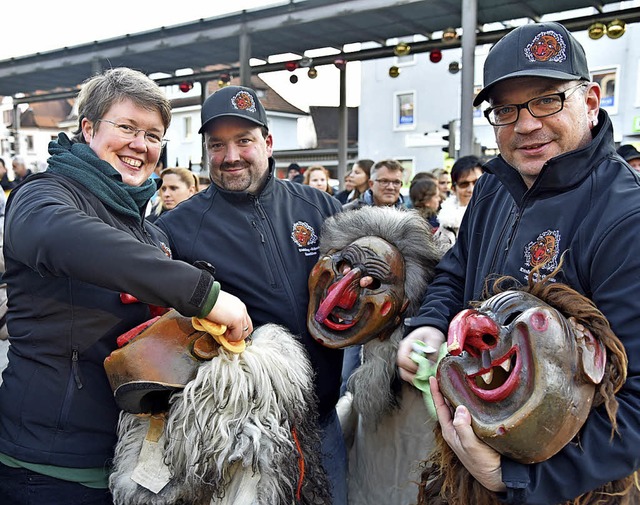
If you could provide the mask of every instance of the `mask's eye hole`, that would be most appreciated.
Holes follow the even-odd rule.
[[[381,282],[378,278],[374,277],[372,277],[372,283],[368,286],[367,287],[368,289],[375,290],[379,289],[381,286]]]
[[[522,314],[522,311],[514,311],[516,312],[511,312],[506,318],[503,323],[503,326],[508,326]]]
[[[351,270],[352,266],[350,262],[344,259],[343,259],[338,262],[336,266],[339,273],[344,275],[345,274],[350,270]]]

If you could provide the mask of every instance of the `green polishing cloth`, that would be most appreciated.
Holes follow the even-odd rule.
[[[429,385],[429,378],[436,375],[437,366],[440,361],[447,353],[447,346],[444,342],[439,349],[436,363],[426,358],[426,354],[433,352],[433,347],[429,346],[420,340],[413,343],[414,350],[409,357],[418,365],[418,370],[414,378],[413,383],[415,387],[422,391],[426,407],[430,415],[435,418],[436,414],[435,407],[432,398]]]

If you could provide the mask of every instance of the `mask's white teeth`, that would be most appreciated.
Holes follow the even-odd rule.
[[[492,381],[493,377],[493,369],[490,369],[489,371],[481,375],[482,378],[485,383],[485,384],[489,385]]]
[[[505,372],[509,372],[511,369],[511,359],[507,359],[500,364],[500,366]]]

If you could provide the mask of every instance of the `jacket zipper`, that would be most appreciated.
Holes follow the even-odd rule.
[[[267,239],[264,234],[260,225],[254,220],[252,220],[251,224],[259,235],[261,243],[263,248],[264,258],[266,268],[262,270],[268,275],[269,284],[273,287],[276,287],[276,280],[270,267],[269,262],[269,247],[267,243]],[[266,215],[257,198],[253,197],[254,206],[260,219],[266,222]]]
[[[83,386],[79,371],[79,353],[77,348],[73,348],[72,355],[72,370],[75,382],[78,390],[82,389]]]
[[[292,320],[297,321],[299,319],[296,307],[296,301],[291,284],[285,275],[280,275],[280,279],[290,301],[290,306],[294,312],[292,315]],[[278,248],[278,243],[274,240],[272,255],[273,257],[273,261],[278,261],[280,265],[273,265],[277,270],[279,272],[283,272],[282,268],[286,268],[286,263],[282,260],[282,256],[277,248]],[[254,204],[260,217],[265,223],[265,227],[271,229],[271,224],[258,198],[254,198]],[[271,269],[269,267],[271,284],[276,286],[276,281],[271,273]],[[275,237],[275,233],[271,231],[271,237]],[[303,333],[305,329],[300,329],[299,327],[298,331]],[[264,241],[264,237],[261,233],[261,236]],[[266,247],[267,250],[270,247]]]
[[[509,222],[505,224],[498,241],[498,247],[496,247],[489,271],[490,272],[497,272],[499,261],[503,261],[503,260],[510,248],[520,220],[521,215],[516,204],[514,203],[510,212],[510,216],[511,218]],[[503,242],[506,243],[504,247],[500,246]]]

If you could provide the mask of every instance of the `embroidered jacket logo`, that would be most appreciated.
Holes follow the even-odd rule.
[[[297,221],[293,226],[291,237],[294,243],[301,247],[305,247],[310,246],[314,244],[319,240],[312,226],[305,222],[301,221]]]
[[[527,268],[531,269],[539,267],[543,270],[550,272],[556,269],[558,265],[559,252],[560,248],[560,231],[547,230],[539,235],[536,239],[525,246],[524,254]]]

